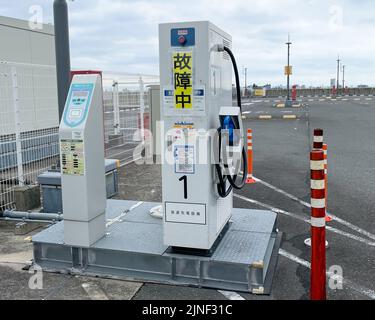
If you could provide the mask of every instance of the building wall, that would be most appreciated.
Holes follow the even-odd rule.
[[[20,122],[21,132],[37,130],[58,126],[58,114],[57,91],[55,63],[54,34],[54,29],[52,25],[44,25],[41,30],[33,30],[29,28],[27,21],[0,16],[0,39],[1,43],[0,58],[0,95],[0,111],[1,121],[0,135],[11,134],[15,132],[15,124],[12,81],[12,71],[16,71],[17,76],[20,114]]]

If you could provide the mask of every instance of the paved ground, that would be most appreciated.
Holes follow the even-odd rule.
[[[375,133],[375,104],[371,97],[351,97],[334,100],[320,97],[312,101],[302,101],[308,105],[292,111],[298,113],[297,119],[283,119],[275,117],[269,120],[243,119],[245,127],[253,128],[254,162],[254,175],[263,181],[247,186],[238,193],[248,199],[257,200],[257,205],[238,198],[234,202],[235,207],[284,209],[285,213],[279,213],[278,227],[285,235],[274,280],[271,296],[257,296],[239,293],[245,299],[308,299],[309,271],[305,263],[309,260],[309,249],[302,243],[309,235],[309,224],[303,220],[309,218],[309,209],[302,203],[309,200],[309,150],[313,128],[322,127],[329,150],[329,162],[328,209],[337,218],[328,224],[327,237],[330,247],[327,253],[327,267],[338,265],[343,268],[344,284],[343,290],[328,290],[328,298],[333,299],[375,299],[375,223],[372,213],[375,203],[375,167],[374,163],[375,147],[373,140]],[[101,279],[90,279],[65,275],[45,274],[45,290],[30,290],[27,285],[30,274],[21,270],[25,260],[30,259],[31,244],[26,236],[13,236],[13,227],[2,225],[0,229],[0,298],[71,299],[119,298],[126,299],[226,299],[218,290],[192,288]],[[137,166],[133,163],[122,167],[120,178],[120,193],[118,198],[136,200],[161,201],[160,167],[156,165]],[[276,115],[289,110],[272,108],[274,101],[269,99],[244,100],[244,111],[259,112],[269,112]],[[301,200],[291,200],[289,193]]]

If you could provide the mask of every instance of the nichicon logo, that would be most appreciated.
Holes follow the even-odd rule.
[[[181,29],[177,31],[177,33],[179,36],[183,35],[187,35],[188,34],[188,30],[186,29]]]

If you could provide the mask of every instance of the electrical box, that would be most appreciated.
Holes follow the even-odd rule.
[[[223,199],[219,197],[216,191],[213,151],[218,146],[212,141],[212,136],[220,126],[219,113],[222,106],[232,106],[232,66],[228,52],[216,50],[218,45],[231,48],[231,36],[208,21],[199,22],[171,23],[159,24],[160,86],[161,118],[164,122],[164,127],[162,152],[164,157],[162,167],[162,180],[164,216],[163,225],[163,234],[164,242],[167,246],[209,250],[231,217],[233,197],[232,193]]]
[[[88,247],[104,236],[106,228],[105,212],[106,204],[106,189],[104,161],[104,137],[101,76],[96,74],[88,75],[73,75],[59,130],[60,150],[61,179],[62,185],[62,200],[64,216],[64,240],[66,244],[75,246]]]

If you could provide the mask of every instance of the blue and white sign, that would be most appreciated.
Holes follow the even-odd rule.
[[[87,115],[88,109],[91,99],[94,86],[93,83],[85,83],[79,84],[75,83],[77,84],[72,84],[71,88],[69,92],[67,102],[66,102],[68,107],[65,107],[64,115],[63,116],[64,122],[67,126],[71,127],[75,127],[81,124],[85,120]]]

